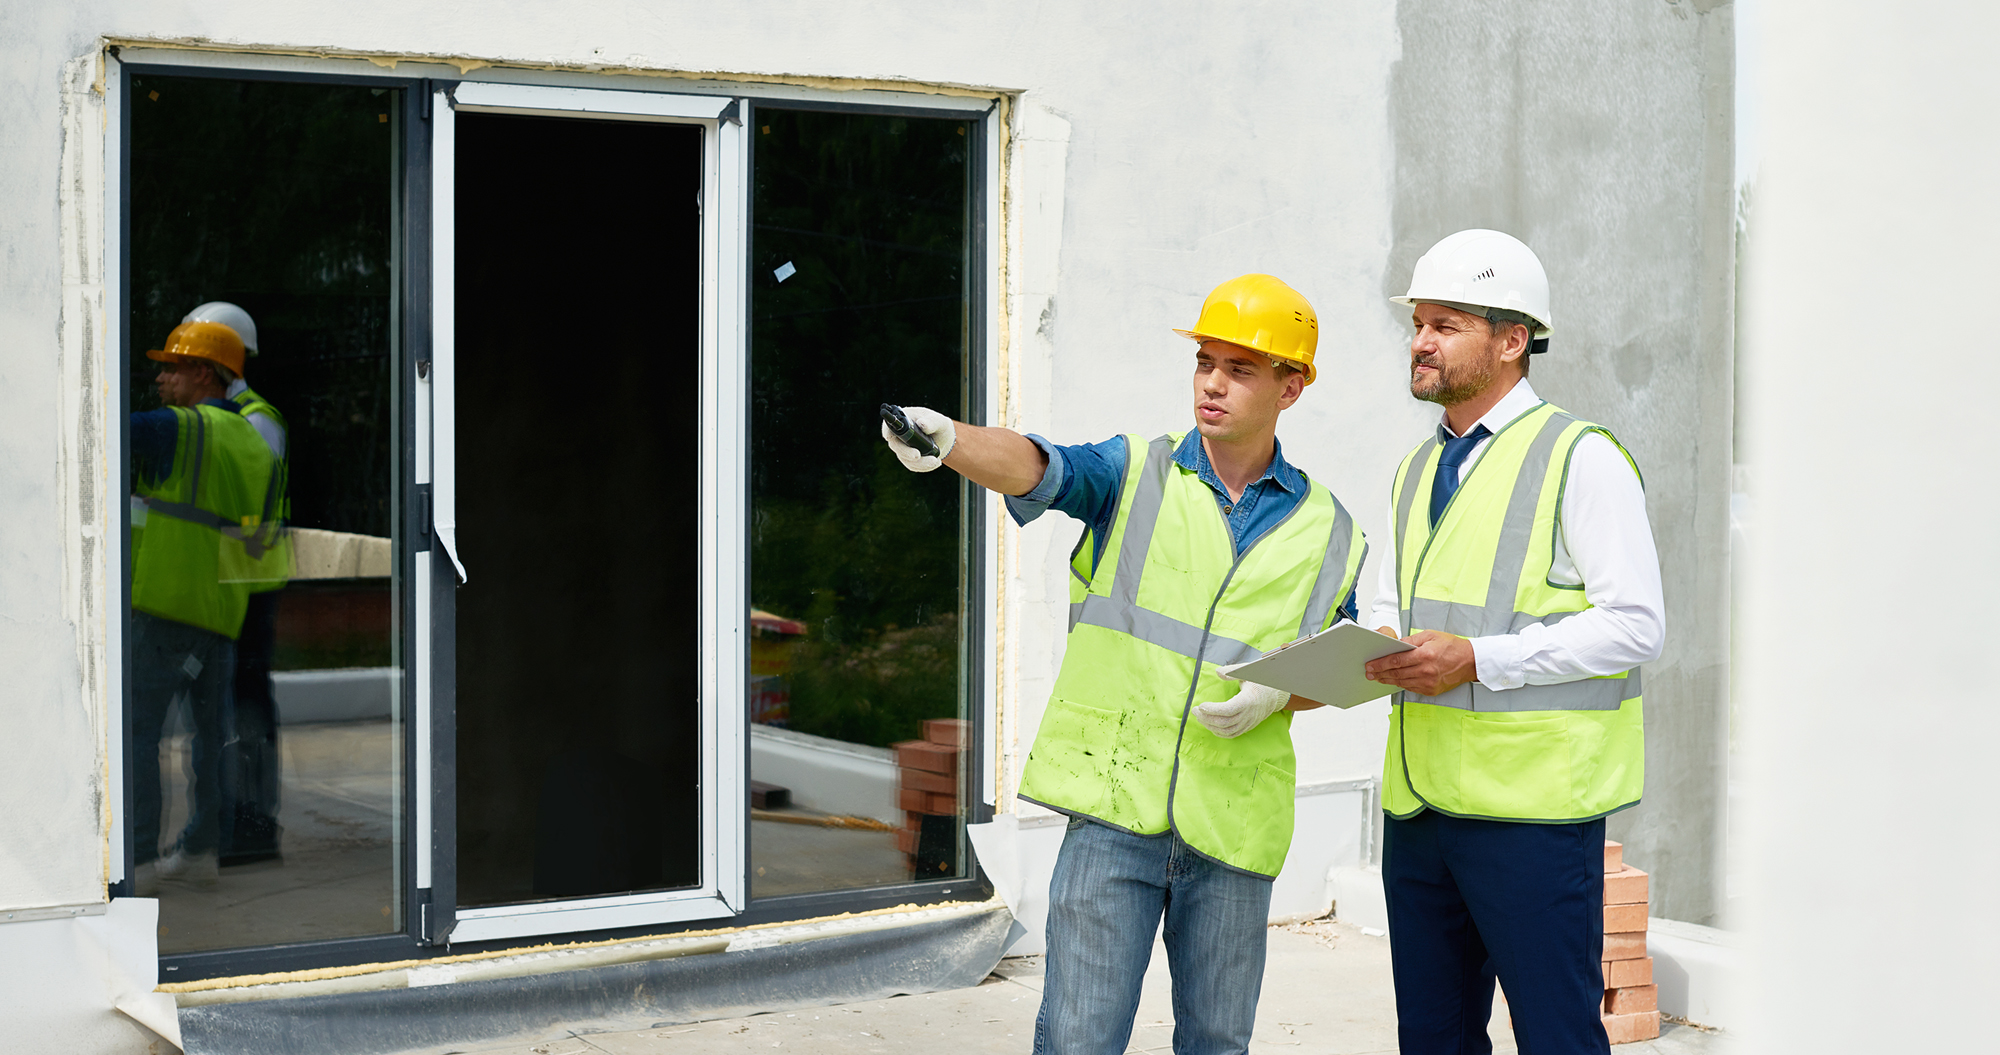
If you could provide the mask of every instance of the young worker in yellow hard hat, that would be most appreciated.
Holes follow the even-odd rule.
[[[1496,231],[1470,229],[1443,239],[1417,263],[1407,295],[1394,299],[1412,308],[1411,394],[1444,407],[1438,429],[1403,460],[1391,493],[1392,527],[1370,624],[1419,647],[1369,664],[1369,677],[1397,688],[1384,769],[1384,868],[1401,1050],[1406,1055],[1491,1051],[1486,1025],[1496,978],[1504,987],[1521,1050],[1554,1055],[1609,1051],[1600,1017],[1604,817],[1639,801],[1644,756],[1640,666],[1659,657],[1665,636],[1660,573],[1637,465],[1608,431],[1543,402],[1527,381],[1531,353],[1543,351],[1552,328],[1548,281],[1538,257],[1518,240]]]
[[[223,865],[242,864],[278,856],[282,831],[279,821],[280,761],[276,738],[277,716],[271,670],[279,596],[290,575],[288,425],[282,413],[238,375],[228,382],[223,395],[237,406],[277,459],[273,515],[263,521],[263,542],[271,552],[260,563],[260,574],[244,584],[249,594],[242,630],[237,639],[234,683],[222,724],[225,747],[219,764],[221,796],[220,860]],[[181,321],[217,323],[229,327],[243,342],[246,358],[259,356],[257,327],[247,310],[229,301],[211,301],[195,307]]]
[[[944,465],[1001,494],[1022,525],[1053,508],[1084,522],[1087,531],[1072,558],[1069,645],[1020,784],[1020,797],[1071,817],[1051,882],[1045,983],[1034,1048],[1037,1053],[1119,1053],[1126,1049],[1154,935],[1162,921],[1175,990],[1177,1052],[1245,1052],[1261,985],[1271,886],[1291,842],[1295,780],[1287,695],[1269,687],[1221,679],[1214,667],[1246,660],[1334,623],[1349,606],[1366,545],[1355,522],[1329,491],[1286,462],[1275,435],[1278,418],[1314,379],[1317,320],[1305,297],[1270,275],[1246,275],[1222,284],[1209,296],[1193,329],[1178,332],[1196,342],[1192,376],[1194,429],[1149,440],[1135,435],[1070,447],[1007,430],[961,424],[921,407],[908,414],[941,452],[927,457],[883,430],[899,459],[918,472]]]
[[[265,441],[224,393],[243,370],[244,344],[230,327],[207,321],[177,325],[163,348],[147,353],[162,364],[156,382],[162,408],[132,414],[129,431],[133,489],[131,522],[132,742],[134,892],[148,897],[160,879],[209,886],[217,880],[220,800],[218,777],[222,714],[234,665],[233,646],[243,624],[249,589],[268,553],[259,541],[262,522],[271,516],[275,459]],[[169,704],[184,692],[194,726],[190,816],[168,859],[158,860],[162,812],[158,746]]]

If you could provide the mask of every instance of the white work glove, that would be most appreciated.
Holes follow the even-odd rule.
[[[915,472],[928,472],[939,468],[955,444],[955,425],[948,416],[922,406],[908,406],[903,408],[911,424],[928,437],[938,448],[939,454],[935,456],[924,455],[903,442],[892,433],[886,422],[881,425],[882,436],[896,456],[908,470]]]
[[[1291,699],[1290,693],[1252,682],[1245,682],[1235,697],[1226,701],[1201,704],[1194,708],[1194,716],[1214,735],[1225,738],[1233,738],[1251,730],[1272,715],[1285,708]]]

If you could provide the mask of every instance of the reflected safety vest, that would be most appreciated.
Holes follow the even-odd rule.
[[[259,540],[266,553],[257,561],[257,577],[246,583],[250,593],[259,593],[279,589],[286,585],[293,571],[289,497],[288,492],[290,451],[287,420],[276,408],[253,390],[247,388],[230,398],[241,410],[246,420],[250,414],[266,414],[287,436],[286,454],[276,457],[272,490],[273,504],[262,520],[262,533]]]
[[[1403,691],[1395,696],[1384,771],[1384,809],[1397,818],[1411,817],[1427,807],[1458,817],[1560,823],[1594,819],[1638,803],[1643,786],[1644,749],[1640,669],[1613,675],[1495,692],[1474,680],[1433,698]],[[1502,427],[1466,475],[1432,527],[1429,522],[1430,495],[1442,446],[1435,436],[1415,448],[1398,470],[1393,491],[1398,542],[1398,595],[1404,636],[1426,629],[1473,637],[1516,634],[1528,625],[1553,623],[1591,607],[1582,586],[1553,583],[1549,578],[1569,461],[1578,442],[1594,431],[1617,443],[1608,431],[1543,402]]]
[[[1195,851],[1239,871],[1272,878],[1283,865],[1292,834],[1295,784],[1290,712],[1280,712],[1235,739],[1217,737],[1189,716],[1194,705],[1231,699],[1242,685],[1216,675],[1216,666],[1243,662],[1330,625],[1352,588],[1367,547],[1357,524],[1326,487],[1313,482],[1292,512],[1238,554],[1211,487],[1172,459],[1182,436],[1169,435],[1150,442],[1127,436],[1128,464],[1102,561],[1092,570],[1093,534],[1087,530],[1072,559],[1070,626],[1066,656],[1024,772],[1019,795],[1030,801],[1144,836],[1174,831]]]
[[[135,481],[132,515],[131,606],[136,610],[199,627],[234,639],[241,632],[249,591],[268,552],[260,542],[262,524],[271,506],[275,459],[269,447],[239,412],[200,404],[192,408],[173,408],[178,428],[171,473],[156,482]]]

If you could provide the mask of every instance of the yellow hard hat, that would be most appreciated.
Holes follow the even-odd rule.
[[[1313,363],[1318,338],[1316,313],[1304,296],[1275,277],[1264,274],[1247,274],[1222,283],[1206,298],[1194,329],[1173,331],[1196,341],[1213,339],[1239,345],[1294,364],[1302,369],[1307,385],[1317,379]]]
[[[172,330],[163,348],[147,351],[148,358],[164,362],[175,362],[198,359],[220,364],[239,376],[243,374],[245,347],[243,341],[230,326],[214,322],[183,322]]]

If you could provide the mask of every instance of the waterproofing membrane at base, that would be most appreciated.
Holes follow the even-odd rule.
[[[997,966],[1013,919],[1003,906],[994,910],[788,944],[533,975],[421,987],[182,1008],[181,1031],[187,1055],[380,1055],[461,1051],[469,1046],[547,1039],[578,1029],[618,1031],[976,986]]]

